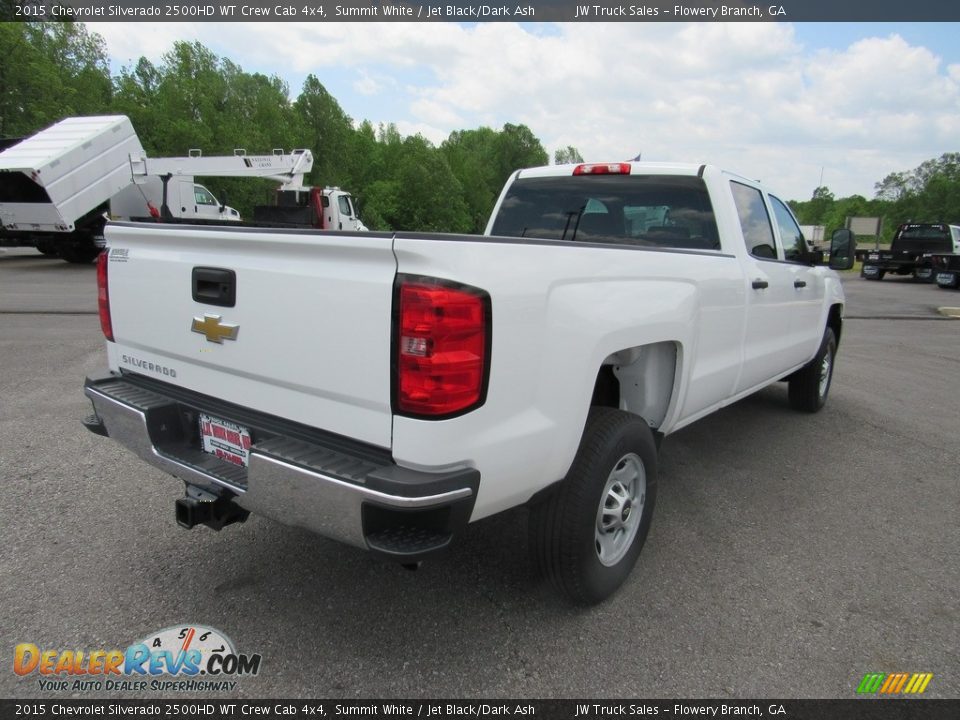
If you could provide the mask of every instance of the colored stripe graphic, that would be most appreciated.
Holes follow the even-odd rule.
[[[887,678],[880,691],[881,694],[896,694],[900,692],[908,677],[907,673],[891,673]]]
[[[867,673],[855,691],[859,694],[873,694],[877,693],[889,695],[900,694],[922,694],[933,679],[933,673]]]
[[[918,674],[914,674],[904,691],[905,693],[914,694],[920,694],[925,691],[933,676],[931,673],[920,673]]]
[[[885,678],[885,674],[879,673],[867,673],[856,690],[857,693],[866,694],[872,694],[877,692],[880,688]]]

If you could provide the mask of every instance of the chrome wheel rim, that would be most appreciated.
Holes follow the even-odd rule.
[[[832,362],[832,354],[828,349],[823,358],[820,365],[819,386],[819,397],[821,398],[825,397],[830,383]]]
[[[599,561],[604,565],[609,567],[617,564],[626,554],[632,545],[638,531],[643,513],[646,491],[646,478],[644,465],[639,456],[634,453],[629,453],[621,458],[616,464],[607,479],[596,515],[595,547]]]

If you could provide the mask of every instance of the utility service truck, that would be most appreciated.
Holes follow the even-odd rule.
[[[609,596],[627,579],[648,533],[656,499],[660,439],[719,409],[780,380],[786,382],[784,402],[805,413],[821,410],[827,399],[843,327],[844,292],[838,276],[808,247],[789,206],[759,183],[710,166],[631,163],[558,165],[517,171],[507,180],[483,236],[109,223],[106,230],[108,249],[98,260],[99,307],[109,370],[85,382],[93,411],[84,424],[184,482],[186,493],[175,502],[175,519],[186,529],[201,524],[218,529],[256,512],[412,566],[445,549],[468,523],[523,504],[530,508],[530,543],[535,563],[559,590],[578,603],[595,603]],[[853,266],[852,233],[840,229],[832,240],[831,264],[838,269]]]
[[[295,150],[288,154],[279,149],[264,155],[247,155],[244,149],[227,156],[203,156],[199,150],[191,150],[186,157],[148,158],[129,120],[126,116],[70,117],[0,152],[0,245],[28,245],[72,262],[91,262],[103,246],[103,226],[108,219],[154,218],[164,222],[239,222],[241,214],[222,203],[205,187],[193,181],[198,176],[265,178],[280,183],[281,190],[309,193],[311,189],[303,185],[304,176],[313,168],[313,156],[309,150]],[[335,228],[351,230],[365,229],[354,212],[343,220],[338,213]],[[349,194],[334,188],[321,191],[334,199],[337,213],[345,195],[352,212]]]

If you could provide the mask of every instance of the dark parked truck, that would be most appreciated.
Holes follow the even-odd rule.
[[[868,279],[881,280],[888,272],[903,276],[911,275],[918,279],[930,282],[936,280],[930,256],[937,254],[960,253],[960,226],[937,223],[904,223],[897,228],[889,250],[871,251],[862,265],[861,276]]]

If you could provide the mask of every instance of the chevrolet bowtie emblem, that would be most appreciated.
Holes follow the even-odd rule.
[[[211,342],[222,344],[224,339],[235,341],[237,338],[239,327],[237,324],[221,322],[221,316],[215,315],[205,314],[203,318],[194,317],[191,329],[194,332],[205,335],[206,339]]]

